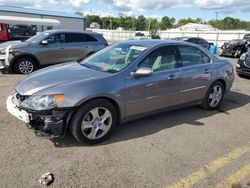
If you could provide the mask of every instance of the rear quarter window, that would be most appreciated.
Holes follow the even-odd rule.
[[[94,42],[98,41],[95,37],[85,34],[85,41],[88,42]]]

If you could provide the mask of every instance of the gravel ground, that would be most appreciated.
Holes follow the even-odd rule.
[[[250,153],[249,149],[250,143],[250,79],[237,77],[237,75],[231,92],[226,95],[220,110],[216,111],[206,111],[196,107],[192,107],[148,117],[118,126],[111,137],[106,141],[98,145],[90,146],[79,144],[69,135],[63,139],[50,140],[37,138],[32,131],[26,128],[25,124],[8,114],[5,103],[7,97],[13,89],[16,83],[25,76],[19,75],[0,75],[0,167],[1,187],[42,187],[37,180],[45,172],[54,172],[55,180],[51,187],[109,187],[113,188],[120,187],[174,187],[174,182],[181,182],[178,187],[185,187],[185,183],[189,182],[194,187],[215,187],[228,178],[243,168],[238,179],[245,185],[250,179],[250,171],[243,167],[250,164]],[[230,153],[225,159],[216,161],[237,148],[237,157]],[[211,170],[207,165],[212,163]],[[188,176],[186,180],[179,180]],[[231,59],[234,64],[237,60]],[[243,146],[249,148],[244,150]]]

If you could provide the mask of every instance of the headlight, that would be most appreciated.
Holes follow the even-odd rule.
[[[241,67],[239,63],[237,63],[236,66],[238,68],[240,68]]]
[[[0,49],[0,54],[5,54],[6,53],[5,49]]]
[[[16,51],[16,48],[11,47],[10,49],[9,47],[9,52],[13,52]]]
[[[21,107],[33,110],[47,110],[52,109],[56,107],[62,102],[64,95],[60,95],[62,94],[58,95],[54,95],[38,96],[30,96],[24,100],[21,104]]]
[[[246,59],[246,53],[244,53],[240,56],[240,60],[245,61]]]

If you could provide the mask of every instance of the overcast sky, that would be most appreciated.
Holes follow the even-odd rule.
[[[142,14],[146,16],[157,17],[168,16],[177,18],[177,19],[189,17],[195,18],[199,17],[206,21],[215,17],[215,12],[219,12],[218,18],[224,18],[225,16],[229,16],[246,20],[250,21],[250,0],[0,0],[0,5],[13,6],[17,6],[50,10],[53,10],[69,12],[82,11],[86,13],[97,14],[104,16],[105,15],[112,15],[116,16],[120,13],[123,13],[127,15],[137,16]]]

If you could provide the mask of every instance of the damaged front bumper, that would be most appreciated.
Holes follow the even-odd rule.
[[[36,136],[44,138],[49,138],[62,137],[66,134],[67,126],[69,119],[73,112],[73,109],[56,109],[41,111],[35,111],[27,109],[23,109],[19,107],[20,101],[17,99],[15,94],[13,95],[9,96],[6,103],[9,113],[26,123],[28,128],[32,128],[35,132]]]
[[[8,69],[10,65],[10,63],[14,56],[10,52],[11,45],[7,47],[4,54],[0,54],[0,70],[3,69]]]

